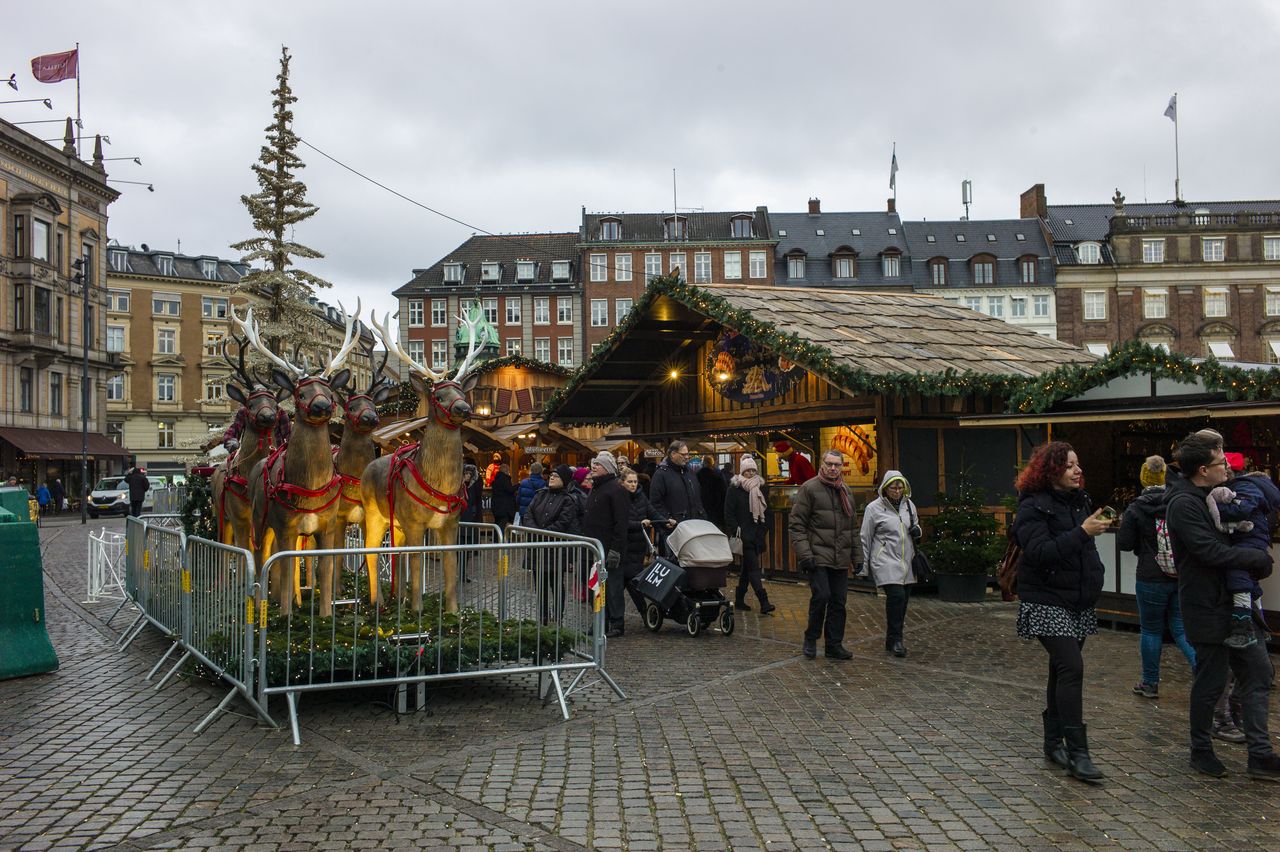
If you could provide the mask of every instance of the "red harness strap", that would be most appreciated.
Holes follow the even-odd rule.
[[[389,527],[392,545],[394,544],[395,514],[395,485],[397,481],[401,483],[406,494],[416,502],[439,514],[450,514],[461,512],[467,505],[465,483],[461,485],[458,494],[447,494],[438,490],[425,481],[418,469],[414,456],[421,442],[403,445],[392,454],[388,478],[387,494],[389,509]],[[439,507],[414,493],[403,479],[406,468],[411,472],[416,483],[431,499],[444,503],[443,507]],[[392,571],[392,595],[397,594],[398,576],[394,552],[390,560]]]
[[[272,451],[263,468],[263,482],[268,501],[273,500],[292,512],[312,514],[327,510],[343,493],[339,487],[341,483],[340,475],[335,471],[330,480],[319,489],[310,489],[291,483],[283,481],[283,463],[288,447],[288,443]],[[321,505],[314,507],[303,507],[285,498],[290,497],[295,501],[299,499],[323,498],[336,488],[337,491]],[[271,482],[271,472],[277,465],[280,461],[278,474],[275,483]],[[264,502],[263,523],[265,527],[270,502]]]
[[[349,475],[337,470],[336,474],[342,483],[341,498],[344,502],[359,504],[363,501],[359,497],[353,498],[347,494],[349,488],[355,488],[358,492],[361,481],[360,477]],[[332,447],[332,454],[335,464],[336,471],[336,462],[339,452],[339,447]]]

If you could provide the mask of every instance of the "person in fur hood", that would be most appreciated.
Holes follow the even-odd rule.
[[[904,657],[908,654],[902,638],[911,585],[918,581],[912,570],[915,545],[921,536],[916,509],[910,498],[909,481],[897,470],[888,470],[878,489],[879,497],[868,504],[864,512],[860,535],[862,551],[870,574],[878,589],[884,592],[886,599],[886,651],[897,657]]]

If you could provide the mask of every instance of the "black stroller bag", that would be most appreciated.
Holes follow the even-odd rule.
[[[674,604],[681,594],[681,586],[686,571],[675,562],[658,556],[642,573],[633,580],[635,588],[644,596],[655,603],[665,612]]]

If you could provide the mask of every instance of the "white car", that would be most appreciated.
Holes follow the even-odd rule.
[[[127,515],[129,510],[129,487],[123,476],[113,476],[101,479],[95,486],[89,497],[88,513],[91,518],[96,519],[101,515]],[[144,497],[142,508],[143,514],[153,511],[153,493],[155,489],[167,487],[165,478],[157,476],[148,476],[151,488]]]

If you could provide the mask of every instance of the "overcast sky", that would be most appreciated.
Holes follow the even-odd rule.
[[[64,0],[8,5],[0,38],[3,78],[14,72],[22,89],[8,97],[52,97],[53,113],[36,104],[0,105],[7,121],[63,117],[75,111],[75,83],[40,84],[30,74],[30,58],[80,45],[84,132],[108,134],[107,156],[141,157],[107,164],[112,177],[154,183],[155,193],[130,184],[110,210],[109,236],[123,243],[235,258],[228,245],[252,234],[239,195],[257,190],[250,168],[262,144],[282,44],[291,48],[297,134],[329,154],[421,203],[495,233],[577,229],[581,211],[668,211],[676,168],[681,208],[803,210],[809,196],[820,196],[824,210],[878,210],[886,203],[891,147],[898,143],[898,209],[905,218],[959,218],[961,179],[973,180],[973,218],[1016,217],[1020,191],[1045,182],[1050,203],[1106,203],[1118,186],[1130,201],[1173,197],[1173,124],[1162,115],[1172,92],[1179,92],[1183,195],[1192,200],[1280,198],[1275,152],[1280,125],[1275,86],[1280,5],[1262,2],[933,3],[652,1],[641,4],[539,2],[217,2]],[[305,267],[335,284],[322,298],[392,309],[391,291],[466,239],[472,231],[386,193],[302,146],[309,200],[321,208],[295,235],[327,256]],[[62,135],[58,124],[27,125],[46,139]]]

